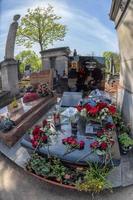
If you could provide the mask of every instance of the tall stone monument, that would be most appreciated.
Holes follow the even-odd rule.
[[[13,21],[10,26],[8,34],[6,43],[5,54],[4,61],[1,62],[1,71],[2,89],[3,91],[7,91],[10,92],[11,95],[17,95],[15,94],[19,93],[18,84],[18,67],[17,62],[14,58],[14,56],[15,42],[18,25],[18,21],[20,17],[20,15],[16,15],[13,17]]]
[[[117,33],[118,37],[119,45],[121,60],[120,80],[119,84],[120,86],[118,92],[118,106],[122,112],[122,113],[126,120],[130,125],[132,130],[132,136],[133,134],[133,84],[133,0],[112,0],[112,3],[110,13],[110,18],[115,22],[115,26]]]

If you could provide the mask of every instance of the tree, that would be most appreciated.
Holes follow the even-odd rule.
[[[106,70],[109,71],[110,64],[110,60],[113,59],[116,71],[117,72],[121,71],[120,70],[120,55],[114,52],[108,51],[107,51],[103,53],[103,57],[105,58],[105,62]]]
[[[18,28],[16,42],[19,45],[23,45],[27,48],[32,47],[33,44],[39,44],[40,46],[40,50],[42,51],[47,48],[49,44],[53,44],[54,41],[63,40],[64,36],[65,38],[66,30],[66,26],[59,23],[57,22],[62,18],[54,14],[54,10],[52,6],[50,5],[47,6],[49,7],[44,8],[28,9],[27,14],[23,17],[22,18],[20,24]]]
[[[25,67],[26,65],[30,64],[31,66],[32,71],[36,71],[41,70],[41,60],[37,54],[33,51],[29,50],[25,51],[23,51],[18,54],[15,58],[20,61],[20,72],[23,73],[24,73]]]

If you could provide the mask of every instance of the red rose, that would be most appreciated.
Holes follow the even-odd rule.
[[[100,147],[102,150],[106,150],[108,146],[106,142],[102,142],[100,145]]]
[[[93,107],[89,110],[89,114],[92,115],[96,115],[97,114],[99,110],[98,107]]]
[[[98,131],[97,133],[97,137],[101,137],[103,135],[103,131]]]
[[[95,141],[94,142],[90,144],[90,147],[95,149],[99,147],[99,142]]]
[[[73,146],[77,146],[78,144],[76,140],[73,140],[73,142],[72,140],[70,144]]]
[[[67,143],[69,144],[73,143],[71,142],[75,140],[76,139],[72,137],[68,137],[67,139]]]
[[[46,136],[46,135],[42,137],[42,141],[45,142],[47,142],[48,136]]]
[[[39,134],[37,134],[33,136],[34,140],[39,140],[40,138]]]
[[[83,107],[79,105],[77,106],[76,107],[78,111],[78,112],[82,112],[80,111],[84,108]]]
[[[116,112],[116,107],[112,105],[108,106],[109,111],[111,114],[115,114]]]
[[[45,120],[44,119],[42,123],[43,125],[44,128],[47,124],[48,123],[46,119]]]
[[[67,138],[63,138],[65,139],[62,139],[62,143],[65,144],[67,143]]]
[[[42,127],[38,126],[35,126],[35,127],[32,132],[33,135],[39,134],[40,132],[40,128]]]
[[[87,111],[88,113],[92,107],[90,104],[86,104],[84,107]]]
[[[99,102],[97,105],[97,106],[99,109],[99,111],[102,110],[102,109],[107,107],[107,103],[103,102]]]
[[[80,141],[79,144],[79,149],[83,149],[85,144],[85,142],[84,141]]]
[[[107,123],[106,126],[107,129],[111,129],[115,128],[115,125],[111,123]]]
[[[36,148],[38,146],[38,142],[35,140],[31,140],[32,146],[32,147]]]

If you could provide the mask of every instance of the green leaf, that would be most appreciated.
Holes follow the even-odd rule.
[[[37,44],[41,47],[40,48],[41,51],[47,48],[49,46],[48,45],[52,44],[56,41],[63,40],[65,36],[66,32],[66,26],[60,23],[59,21],[61,18],[54,13],[54,10],[52,6],[50,5],[47,6],[49,7],[39,8],[40,7],[33,9],[28,9],[27,14],[23,17],[22,18],[20,24],[18,28],[17,33],[16,43],[19,45],[23,45],[27,48],[29,48],[33,46],[33,44]]]
[[[106,152],[103,150],[102,151],[98,149],[96,150],[96,154],[100,156],[101,155],[105,155]]]

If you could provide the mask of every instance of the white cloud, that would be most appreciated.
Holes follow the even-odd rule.
[[[62,22],[67,25],[68,29],[68,32],[64,41],[65,42],[57,42],[56,41],[55,46],[64,46],[62,45],[70,46],[70,48],[78,48],[80,52],[84,52],[87,51],[86,53],[90,53],[89,51],[94,51],[98,53],[98,54],[103,51],[106,50],[118,51],[118,48],[116,36],[114,32],[107,27],[98,19],[94,16],[92,16],[82,10],[77,9],[72,7],[67,4],[67,1],[63,0],[31,0],[27,0],[27,3],[22,3],[19,7],[12,9],[13,10],[3,12],[1,21],[2,29],[2,36],[0,36],[0,41],[2,44],[4,49],[6,38],[8,32],[9,26],[12,21],[13,15],[18,14],[24,15],[29,7],[32,8],[45,6],[49,4],[53,5],[54,8],[57,15],[62,16]],[[20,47],[17,47],[17,53],[22,50]],[[101,47],[100,49],[100,45],[101,43]],[[36,49],[37,51],[37,46]]]

